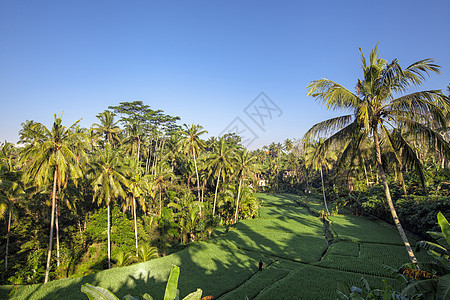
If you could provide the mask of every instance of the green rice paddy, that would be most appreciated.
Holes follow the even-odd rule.
[[[211,295],[216,299],[297,299],[335,299],[338,280],[345,281],[351,285],[360,285],[360,280],[363,275],[373,287],[382,288],[384,278],[395,288],[399,285],[381,265],[385,264],[397,268],[409,259],[395,228],[386,224],[372,221],[362,217],[348,216],[330,216],[330,228],[334,236],[333,244],[329,245],[325,238],[325,227],[320,217],[316,216],[321,207],[320,198],[282,194],[273,195],[258,194],[263,206],[260,210],[258,219],[241,221],[235,227],[217,229],[212,239],[207,242],[194,243],[185,249],[165,257],[126,267],[111,269],[83,277],[53,281],[45,285],[41,284],[17,287],[7,286],[0,287],[0,298],[6,297],[11,291],[10,299],[88,299],[79,291],[82,284],[89,283],[110,289],[121,298],[127,294],[138,295],[149,292],[155,299],[162,299],[166,281],[172,265],[178,265],[181,270],[179,285],[181,298],[200,287],[203,291],[203,296]],[[263,271],[258,271],[258,264],[261,259],[264,265]]]

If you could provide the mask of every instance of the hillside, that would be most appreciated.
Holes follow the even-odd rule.
[[[363,217],[347,216],[331,216],[330,229],[327,234],[329,243],[326,238],[326,226],[317,215],[317,210],[321,208],[319,200],[313,197],[299,196],[284,194],[257,194],[262,201],[259,218],[239,222],[235,227],[215,232],[215,237],[207,242],[196,242],[183,250],[165,257],[126,267],[111,269],[83,277],[53,281],[45,285],[39,284],[14,288],[3,286],[0,291],[0,297],[4,298],[8,291],[14,290],[12,299],[88,299],[80,290],[81,284],[88,283],[108,288],[120,297],[130,294],[137,295],[147,292],[157,299],[162,299],[166,281],[172,265],[178,265],[181,270],[179,285],[181,298],[199,287],[204,291],[203,296],[212,295],[216,299],[244,299],[246,295],[251,299],[273,299],[281,297],[285,299],[335,299],[337,280],[343,280],[351,284],[359,284],[362,275],[375,287],[382,287],[382,279],[386,279],[392,286],[396,286],[396,282],[380,265],[385,264],[396,268],[408,261],[408,257],[396,230],[387,224],[371,221]],[[261,259],[264,265],[263,271],[258,272],[258,264]]]

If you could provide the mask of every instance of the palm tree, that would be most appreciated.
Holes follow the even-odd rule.
[[[196,173],[197,181],[198,199],[201,200],[200,193],[200,188],[199,181],[200,183],[198,172],[196,158],[199,155],[200,151],[204,149],[206,145],[205,145],[204,141],[201,140],[199,136],[208,132],[205,130],[201,130],[204,128],[199,125],[194,125],[194,124],[189,127],[188,125],[184,124],[185,130],[179,131],[182,136],[178,144],[178,151],[181,151],[187,154],[193,158]]]
[[[136,159],[136,162],[140,162],[141,143],[144,137],[144,127],[135,120],[131,120],[130,122],[125,124],[125,129],[127,137],[125,138],[123,142],[126,147],[126,151],[131,155],[135,155]]]
[[[130,196],[133,218],[134,216],[135,236],[136,252],[136,256],[138,256],[138,241],[137,226],[136,203],[137,199],[139,203],[144,212],[146,211],[146,207],[144,199],[144,195],[150,190],[150,187],[148,179],[148,175],[142,177],[142,171],[138,170],[131,166],[129,174],[128,183],[128,193]]]
[[[217,195],[219,184],[220,178],[222,177],[224,182],[226,174],[232,171],[232,165],[233,159],[235,155],[235,148],[231,147],[226,142],[224,138],[221,138],[214,146],[213,153],[209,155],[209,165],[214,171],[214,175],[217,176],[217,181],[215,191],[214,201],[213,208],[213,218],[215,214]]]
[[[247,152],[247,149],[243,149],[236,157],[236,164],[237,176],[239,179],[239,185],[237,199],[236,203],[235,220],[236,224],[238,220],[239,201],[242,183],[248,177],[253,177],[258,170],[259,165],[257,161],[257,157],[252,155]]]
[[[16,181],[3,180],[4,174],[0,174],[0,220],[4,219],[4,215],[7,213],[8,214],[7,233],[7,237],[5,253],[5,270],[9,269],[8,268],[8,255],[11,226],[11,221],[17,218],[18,214],[17,206],[18,202],[24,197],[24,192],[20,182]]]
[[[162,208],[162,191],[165,190],[166,186],[170,184],[170,179],[174,177],[174,173],[173,173],[171,168],[167,165],[168,164],[164,162],[157,165],[154,170],[154,175],[152,175],[152,185],[155,189],[155,193],[157,189],[158,193],[159,191],[159,215],[158,213],[159,218],[161,218]]]
[[[327,215],[331,215],[330,214],[327,203],[325,191],[324,186],[323,171],[324,167],[327,171],[332,167],[332,162],[337,159],[335,151],[330,150],[325,153],[318,153],[318,148],[319,150],[322,142],[323,144],[323,140],[318,140],[320,141],[313,142],[305,148],[306,153],[305,158],[305,162],[308,167],[312,166],[314,170],[320,170],[321,179],[323,194],[324,203]]]
[[[76,139],[77,133],[74,133],[72,129],[79,121],[76,122],[67,128],[61,124],[62,120],[62,114],[59,118],[54,114],[54,123],[50,130],[42,124],[37,123],[30,128],[35,137],[35,142],[25,147],[23,154],[23,159],[31,161],[27,168],[27,173],[29,178],[35,178],[37,186],[42,186],[47,183],[53,174],[52,205],[50,229],[49,246],[44,284],[48,282],[52,245],[53,230],[55,223],[56,199],[57,188],[61,192],[61,185],[68,180],[69,177],[78,178],[83,176],[77,160],[71,149],[71,143]]]
[[[111,252],[110,229],[110,206],[113,201],[121,198],[126,199],[126,193],[124,188],[127,184],[127,181],[124,175],[123,164],[118,153],[113,149],[109,143],[107,143],[104,149],[100,150],[96,153],[96,160],[92,164],[92,169],[94,176],[92,184],[94,192],[93,201],[97,200],[98,205],[105,203],[107,207],[107,228],[108,250],[108,268],[111,268]]]
[[[425,59],[414,63],[403,70],[396,59],[390,63],[378,57],[378,45],[372,50],[368,64],[361,50],[363,79],[357,81],[355,93],[328,79],[322,79],[313,81],[307,86],[309,95],[326,104],[328,109],[343,109],[352,112],[350,114],[330,119],[314,125],[305,135],[306,139],[312,139],[319,136],[328,136],[318,151],[323,154],[329,148],[341,145],[343,151],[340,160],[347,161],[357,154],[361,144],[368,138],[373,137],[377,165],[384,189],[391,214],[412,262],[416,265],[417,261],[399,220],[391,197],[381,157],[381,137],[386,146],[392,149],[404,165],[413,165],[423,181],[423,174],[421,164],[412,144],[405,139],[406,133],[448,156],[450,152],[449,144],[431,128],[423,123],[425,119],[430,124],[439,124],[443,129],[447,127],[447,120],[445,114],[450,106],[450,101],[439,91],[420,91],[402,95],[407,89],[421,84],[425,77],[431,73],[439,73],[440,67],[434,63],[432,59]]]
[[[102,113],[99,113],[96,117],[99,119],[100,123],[94,123],[92,127],[93,131],[95,132],[98,137],[103,136],[105,143],[110,143],[113,147],[115,142],[120,142],[119,134],[121,130],[117,124],[118,122],[114,122],[114,118],[115,114],[110,111],[106,110]]]

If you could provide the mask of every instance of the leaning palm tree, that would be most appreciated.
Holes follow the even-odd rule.
[[[214,172],[214,175],[217,176],[217,181],[215,191],[214,201],[213,208],[213,218],[215,214],[217,195],[220,180],[221,176],[224,182],[225,176],[232,171],[232,165],[235,154],[235,149],[227,143],[223,137],[217,142],[216,142],[213,149],[213,153],[210,154],[208,158],[209,165]]]
[[[235,218],[234,222],[237,223],[238,219],[239,203],[241,188],[243,181],[249,177],[254,177],[259,168],[259,165],[257,161],[257,157],[252,155],[247,152],[247,149],[243,149],[236,157],[236,172],[239,179],[239,185],[237,198],[236,205]]]
[[[67,128],[62,125],[62,116],[58,117],[54,114],[54,122],[52,128],[49,129],[40,123],[34,124],[30,129],[34,137],[35,142],[26,146],[23,151],[23,160],[29,163],[26,171],[29,178],[34,178],[37,186],[45,186],[51,178],[53,180],[52,199],[52,205],[50,229],[49,245],[44,283],[48,283],[52,247],[53,233],[55,222],[56,200],[57,188],[61,192],[61,185],[70,178],[78,178],[82,176],[82,173],[76,157],[72,151],[71,143],[76,139],[77,134],[72,129],[79,121],[76,122]]]
[[[178,143],[178,151],[181,151],[187,154],[193,158],[196,173],[197,181],[198,199],[201,200],[200,193],[200,182],[198,173],[196,157],[198,157],[200,151],[206,147],[205,143],[200,139],[200,135],[208,132],[205,130],[201,130],[204,128],[199,125],[193,125],[189,126],[184,124],[186,130],[181,130],[180,133],[182,137]]]
[[[308,86],[308,95],[325,104],[327,109],[351,111],[349,114],[321,122],[313,126],[305,135],[306,140],[323,136],[328,137],[319,149],[319,153],[325,153],[328,148],[339,145],[344,150],[339,160],[348,161],[355,156],[366,139],[373,138],[376,157],[376,162],[392,217],[412,262],[416,264],[417,260],[413,252],[397,215],[390,193],[381,156],[381,143],[390,148],[404,165],[414,166],[423,182],[423,175],[421,163],[412,144],[405,138],[405,134],[411,136],[432,148],[446,155],[450,154],[449,144],[436,132],[428,124],[434,124],[446,129],[448,120],[445,115],[450,106],[450,101],[439,91],[434,90],[414,92],[410,94],[402,95],[408,88],[420,85],[427,75],[431,73],[439,73],[440,67],[431,59],[419,60],[403,70],[396,59],[390,63],[378,57],[377,45],[372,51],[368,63],[361,51],[363,78],[357,81],[356,91],[352,92],[339,84],[327,79],[313,80]]]
[[[107,207],[107,228],[108,250],[108,268],[111,268],[111,251],[110,228],[110,206],[113,201],[121,198],[126,199],[126,193],[124,188],[127,184],[127,181],[124,175],[123,164],[118,153],[112,147],[108,142],[103,149],[99,150],[96,154],[96,160],[92,162],[92,170],[94,177],[92,184],[94,192],[93,201],[97,200],[98,205],[104,203]]]

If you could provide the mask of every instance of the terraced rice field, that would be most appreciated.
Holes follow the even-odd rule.
[[[241,221],[235,226],[216,234],[214,238],[206,242],[194,243],[186,249],[168,256],[132,266],[107,270],[84,277],[55,281],[45,285],[40,284],[16,288],[12,299],[88,299],[80,291],[80,286],[87,282],[108,288],[117,294],[120,298],[128,294],[137,295],[148,292],[156,299],[162,299],[167,278],[173,263],[181,267],[179,286],[181,298],[197,288],[204,290],[204,296],[211,295],[216,299],[310,299],[335,299],[338,279],[353,285],[360,285],[360,280],[363,275],[373,287],[382,287],[384,278],[392,287],[399,285],[381,265],[385,264],[395,268],[408,261],[408,257],[396,230],[388,225],[353,216],[331,216],[330,228],[334,236],[333,244],[329,244],[325,238],[325,226],[316,212],[322,208],[317,198],[284,194],[271,195],[258,193],[263,205],[258,219]],[[0,298],[9,290],[13,287],[1,287]],[[261,259],[264,265],[263,271],[258,271],[258,264]]]

